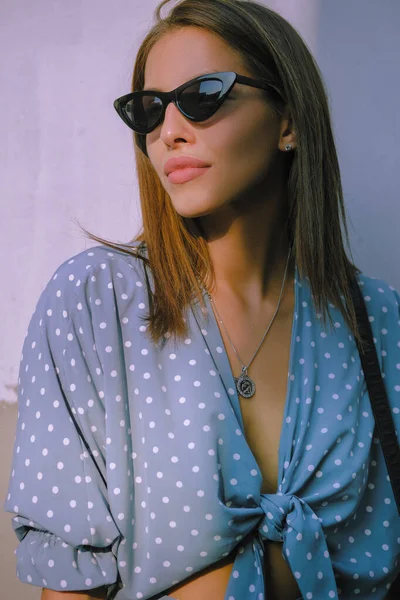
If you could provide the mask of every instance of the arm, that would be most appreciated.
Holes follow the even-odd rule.
[[[80,600],[90,598],[93,590],[115,584],[118,579],[117,554],[121,535],[109,506],[106,477],[105,424],[105,407],[99,394],[100,379],[96,370],[101,362],[93,347],[95,343],[90,310],[86,296],[87,290],[82,285],[82,295],[78,297],[77,287],[68,288],[68,272],[61,268],[51,280],[42,294],[30,322],[24,343],[20,369],[18,403],[19,410],[8,495],[3,509],[16,514],[11,523],[19,542],[16,550],[17,566],[16,574],[21,581],[50,591],[52,597],[67,599],[70,592],[80,591]],[[84,449],[83,439],[90,449],[96,450],[96,463]],[[81,302],[82,310],[75,308],[78,298]],[[46,590],[44,598],[49,597]]]
[[[89,594],[85,591],[81,592],[61,592],[48,589],[44,588],[42,589],[41,600],[87,600],[98,599],[102,600],[106,599],[106,589],[105,586],[91,590]]]

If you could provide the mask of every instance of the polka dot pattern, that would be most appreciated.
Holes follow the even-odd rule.
[[[304,598],[384,597],[397,572],[400,538],[398,516],[381,449],[375,434],[373,417],[357,347],[337,307],[329,305],[335,326],[324,325],[314,308],[308,281],[295,272],[295,301],[286,402],[279,453],[279,485],[275,494],[261,494],[262,475],[245,437],[242,416],[228,357],[207,296],[205,310],[195,301],[185,314],[189,334],[178,345],[168,333],[159,345],[152,344],[142,317],[147,314],[148,298],[142,261],[100,245],[71,258],[59,267],[41,295],[27,331],[20,364],[18,421],[10,482],[4,509],[15,514],[11,521],[17,537],[17,575],[23,582],[60,591],[86,590],[105,585],[111,598],[160,598],[168,589],[237,550],[225,598],[256,600],[265,597],[263,561],[265,542],[282,543],[282,553]],[[384,281],[358,275],[370,316],[375,342],[397,431],[400,427],[400,335],[399,294]],[[67,409],[68,405],[96,461],[96,468]]]

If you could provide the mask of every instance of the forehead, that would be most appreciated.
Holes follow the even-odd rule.
[[[224,41],[212,32],[199,28],[190,26],[169,32],[156,42],[150,51],[146,62],[144,88],[149,89],[156,89],[160,91],[168,91],[193,78],[206,73],[221,71],[234,71],[244,75],[252,76],[247,71],[239,54]]]

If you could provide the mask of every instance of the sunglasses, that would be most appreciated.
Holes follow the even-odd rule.
[[[163,121],[167,106],[171,101],[185,117],[194,122],[202,122],[210,118],[221,106],[236,83],[242,84],[260,89],[273,91],[281,98],[281,94],[275,86],[268,82],[239,75],[234,72],[217,72],[200,76],[190,80],[169,92],[163,92],[147,90],[129,93],[115,100],[114,107],[124,123],[138,134],[147,135],[159,126]]]

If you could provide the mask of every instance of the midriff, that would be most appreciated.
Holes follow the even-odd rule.
[[[276,493],[278,485],[278,463],[279,445],[286,400],[293,316],[295,301],[293,282],[293,275],[288,278],[280,308],[268,333],[249,370],[249,374],[256,382],[256,393],[252,398],[246,399],[239,396],[246,440],[255,457],[263,476],[261,492],[268,494]],[[255,351],[274,313],[276,306],[267,306],[258,311],[253,310],[245,314],[237,309],[232,301],[214,296],[215,304],[229,334],[242,359],[248,364]],[[224,600],[225,595],[235,556],[230,555],[224,563],[219,563],[186,580],[183,584],[171,589],[168,593],[177,600]],[[264,572],[265,590],[268,600],[295,600],[301,596],[297,583],[282,555],[282,542],[265,541]],[[220,331],[233,373],[238,376],[241,370],[241,366],[222,326]]]
[[[234,557],[227,563],[217,567],[211,568],[205,572],[203,571],[189,580],[185,580],[185,583],[167,592],[175,600],[224,600],[227,586],[231,573],[233,567]],[[274,542],[268,542],[265,546],[265,569],[264,576],[266,597],[270,600],[295,600],[299,598],[301,594],[290,570],[281,555],[282,548],[282,544]]]

